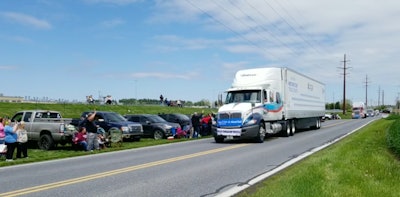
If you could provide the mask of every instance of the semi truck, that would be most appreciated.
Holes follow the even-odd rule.
[[[366,118],[365,105],[363,102],[354,102],[352,106],[352,117],[353,119],[357,119]]]
[[[226,90],[226,98],[224,103],[218,110],[216,120],[213,124],[213,137],[217,143],[222,143],[226,139],[251,139],[261,144],[267,135],[278,134],[287,137],[294,135],[297,129],[319,129],[321,126],[321,119],[325,113],[325,85],[317,80],[313,79],[286,67],[269,67],[267,68],[258,68],[241,70],[237,71],[236,75],[230,88]]]

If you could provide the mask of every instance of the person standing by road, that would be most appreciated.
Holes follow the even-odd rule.
[[[97,126],[94,122],[95,117],[96,115],[96,111],[92,112],[94,113],[89,113],[86,118],[82,121],[80,125],[81,127],[85,127],[87,132],[87,150],[91,151],[95,149],[95,150],[99,150],[98,137],[97,130]]]
[[[17,146],[17,138],[16,129],[17,123],[13,126],[15,127],[10,126],[10,124],[9,120],[6,120],[6,126],[4,127],[5,137],[5,145],[7,146],[6,161],[13,161],[13,157],[14,151]]]
[[[24,158],[28,158],[27,148],[28,146],[27,141],[28,143],[28,137],[27,132],[25,128],[25,123],[26,122],[22,121],[21,122],[17,124],[16,135],[17,133],[17,158],[21,158],[21,156],[22,154]]]
[[[198,137],[200,130],[200,117],[197,112],[194,112],[194,113],[191,118],[192,125],[193,129],[193,136],[190,137],[196,138]]]
[[[5,118],[1,117],[0,118],[0,144],[3,144],[4,142],[5,134],[4,130],[5,122]]]

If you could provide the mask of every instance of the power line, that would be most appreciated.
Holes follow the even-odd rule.
[[[271,31],[264,27],[264,25],[259,25],[261,28],[273,37],[280,43],[297,55],[301,55],[300,54],[293,50],[292,47],[291,47],[285,43],[279,38],[272,33]],[[253,9],[259,14],[265,18],[267,18],[266,16],[255,7],[251,4],[247,2],[249,1],[243,1],[249,6]],[[257,23],[254,19],[254,18],[248,15],[247,16],[251,19],[256,23]],[[274,23],[270,23],[277,29],[279,29]],[[241,9],[236,6],[242,13],[244,13]]]
[[[317,43],[304,28],[303,26],[299,24],[295,18],[290,14],[284,6],[281,5],[279,1],[275,0],[275,3],[279,5],[279,6],[286,14],[304,33],[308,38],[309,39],[304,38],[303,34],[297,33],[298,36],[302,38],[303,41],[317,52],[317,53],[322,54],[324,54],[321,51],[314,47],[315,45],[320,46]],[[308,41],[311,40],[314,44]],[[294,6],[292,5],[292,7],[296,7]]]
[[[227,25],[226,25],[222,22],[211,15],[207,12],[202,9],[198,6],[194,4],[189,0],[186,0],[189,4],[199,10],[210,18],[212,19],[232,32],[255,47],[258,48],[265,50],[267,50],[264,48],[259,46],[259,45],[248,39],[241,34],[231,28]],[[275,59],[281,59],[276,56],[270,53],[271,56],[275,57]]]
[[[286,26],[289,26],[291,30],[294,30],[292,31],[296,33],[295,34],[301,38],[304,42],[308,44],[313,48],[315,48],[312,45],[307,42],[295,28],[280,14],[270,3],[267,2],[269,1],[264,0],[265,3],[280,17],[283,21],[284,22],[288,25]]]
[[[293,53],[298,56],[300,55],[299,53],[294,50],[288,45],[281,40],[281,39],[277,37],[271,32],[262,25],[259,25],[255,19],[249,15],[245,13],[242,9],[235,4],[233,3],[231,3],[232,5],[238,9],[241,13],[245,15],[252,21],[262,29],[267,32],[267,33],[273,37],[281,44],[287,48]],[[259,34],[257,30],[254,28],[247,25],[250,29],[258,34]],[[232,16],[239,20],[237,17],[233,16],[233,14],[224,8],[222,7],[225,10]],[[252,5],[247,3],[247,1],[245,1],[248,5],[252,7]],[[257,9],[253,7],[256,11],[258,11]],[[267,38],[266,36],[265,38],[269,40],[268,36]],[[217,6],[221,7],[220,5]]]

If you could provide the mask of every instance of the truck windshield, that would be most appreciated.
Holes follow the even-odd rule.
[[[153,116],[148,116],[149,121],[153,123],[163,123],[168,122],[159,116],[155,115]]]
[[[252,103],[252,102],[256,103],[260,103],[261,101],[261,91],[259,90],[244,90],[240,91],[234,91],[228,92],[227,96],[226,97],[225,104],[232,103],[244,102],[248,102]]]
[[[116,113],[115,113],[105,113],[104,115],[106,119],[110,122],[123,122],[127,120],[121,115]]]

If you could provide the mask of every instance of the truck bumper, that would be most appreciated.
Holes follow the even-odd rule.
[[[220,138],[237,139],[246,139],[253,138],[257,136],[259,131],[259,125],[251,125],[251,126],[240,128],[218,128],[214,126],[212,128],[214,137]]]
[[[122,136],[124,139],[140,139],[141,138],[143,134],[127,134],[123,133]]]

